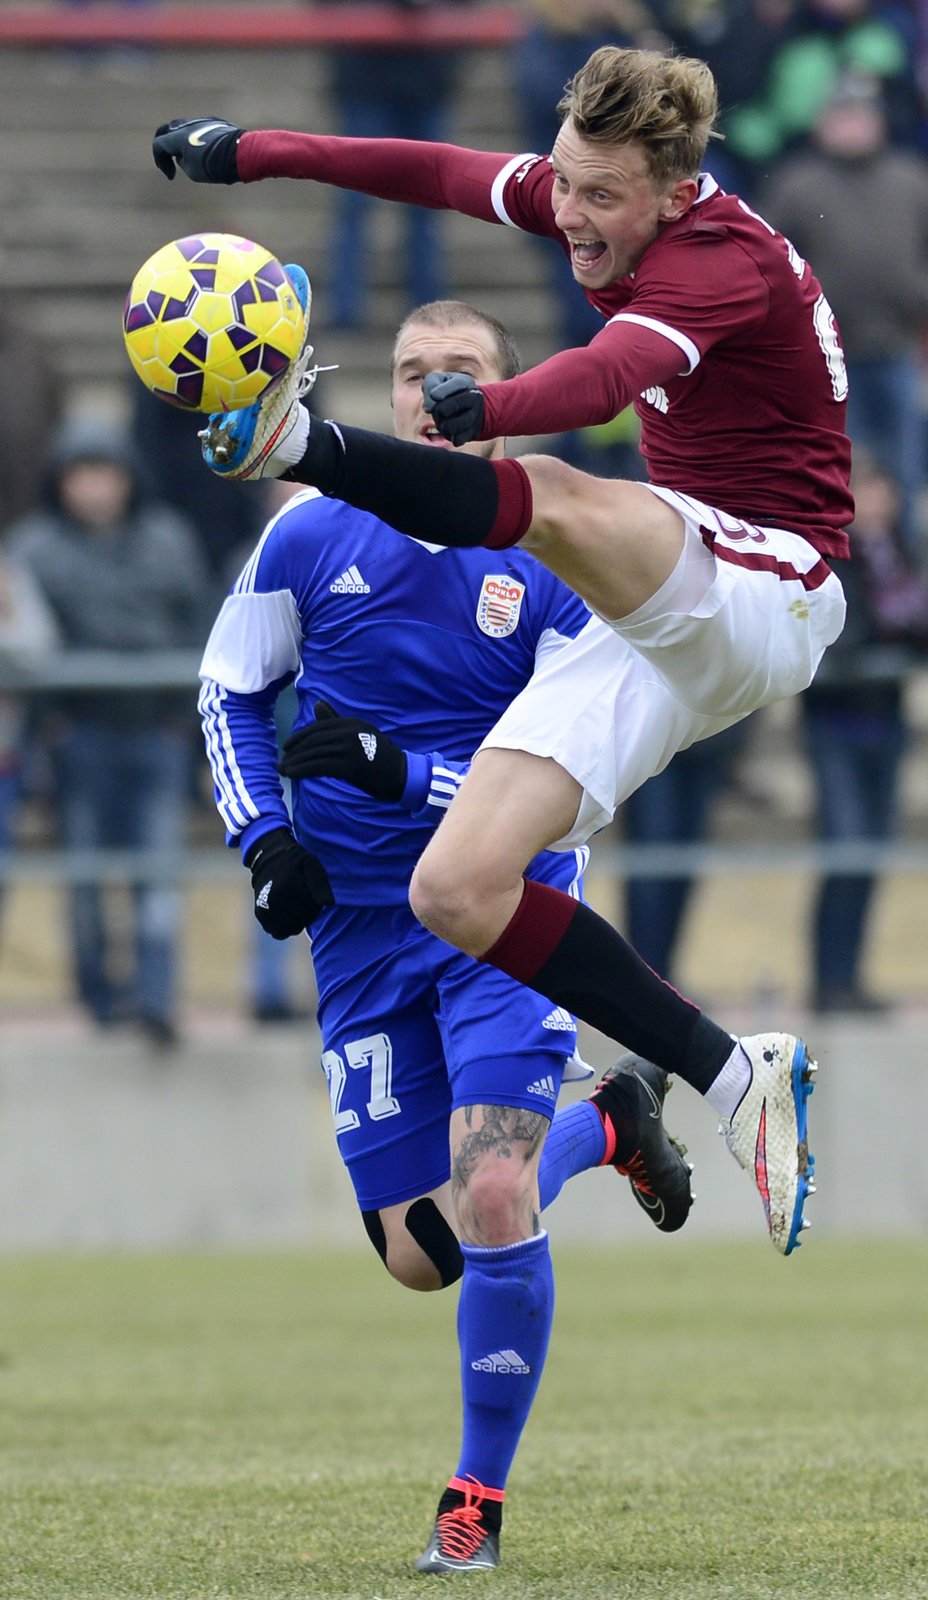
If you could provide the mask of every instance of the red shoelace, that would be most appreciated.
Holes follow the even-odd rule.
[[[480,1508],[484,1495],[482,1484],[475,1484],[474,1489],[467,1488],[464,1492],[465,1498],[461,1505],[440,1514],[436,1524],[436,1533],[441,1554],[451,1559],[464,1560],[472,1556],[479,1548],[487,1532]]]
[[[640,1151],[636,1151],[624,1164],[615,1164],[617,1171],[630,1179],[635,1188],[647,1195],[653,1197],[653,1189],[645,1168],[645,1164]]]

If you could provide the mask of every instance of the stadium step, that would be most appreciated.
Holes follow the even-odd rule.
[[[129,379],[119,328],[123,297],[137,265],[165,240],[205,227],[254,235],[285,259],[304,261],[313,278],[320,335],[326,327],[329,277],[333,268],[328,249],[334,194],[327,186],[285,182],[209,191],[183,181],[165,184],[150,166],[149,141],[155,125],[169,116],[202,109],[253,126],[290,126],[325,132],[335,127],[322,55],[305,51],[296,65],[279,51],[253,51],[246,57],[222,50],[105,52],[7,50],[0,53],[0,81],[7,130],[0,184],[0,237],[4,289],[14,296],[22,317],[42,334],[68,388],[123,391]],[[454,294],[479,301],[514,327],[526,361],[535,362],[551,352],[550,307],[541,252],[525,237],[450,215],[441,219]],[[372,218],[370,327],[363,335],[341,336],[331,354],[342,366],[333,387],[340,397],[377,391],[362,409],[379,414],[393,327],[409,307],[397,275],[401,214],[386,204]],[[525,145],[511,121],[507,54],[473,52],[464,61],[451,136],[459,142],[504,150]]]

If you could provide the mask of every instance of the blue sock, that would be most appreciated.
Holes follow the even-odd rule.
[[[554,1281],[547,1234],[543,1232],[526,1241],[492,1250],[463,1244],[464,1268],[458,1311],[458,1335],[461,1354],[463,1425],[461,1455],[456,1475],[459,1479],[474,1478],[482,1485],[502,1490],[538,1387],[548,1346],[554,1311]]]
[[[540,1208],[543,1212],[557,1197],[566,1181],[577,1173],[599,1166],[606,1152],[606,1137],[603,1121],[595,1106],[588,1101],[581,1101],[555,1113],[543,1147],[539,1167]]]

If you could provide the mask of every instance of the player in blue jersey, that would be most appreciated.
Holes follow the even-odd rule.
[[[378,519],[311,490],[297,495],[270,524],[222,608],[204,653],[201,710],[220,814],[252,874],[257,918],[277,938],[311,927],[325,1065],[339,1150],[352,1179],[367,1233],[392,1274],[409,1288],[437,1289],[462,1277],[459,1317],[464,1431],[458,1465],[440,1501],[433,1536],[417,1565],[436,1572],[496,1566],[506,1477],[541,1376],[553,1315],[553,1284],[547,1236],[538,1218],[571,1174],[602,1163],[629,1175],[636,1198],[664,1232],[683,1225],[691,1203],[689,1168],[661,1125],[665,1075],[645,1061],[613,1070],[591,1098],[553,1115],[565,1067],[575,1056],[575,1021],[565,1010],[437,939],[414,919],[407,901],[410,874],[486,732],[539,666],[588,626],[589,613],[576,596],[523,552],[455,551],[405,538]],[[454,364],[489,382],[518,370],[515,349],[499,323],[458,302],[440,302],[414,312],[398,333],[393,362],[393,420],[398,436],[447,450],[422,407],[421,378],[432,366]],[[586,850],[540,855],[530,868],[538,880],[578,897]],[[281,686],[295,680],[299,711],[279,766],[272,710]],[[473,454],[496,458],[503,446],[497,440],[468,446]],[[285,807],[279,772],[293,779],[292,820]],[[305,277],[289,268],[306,296]]]

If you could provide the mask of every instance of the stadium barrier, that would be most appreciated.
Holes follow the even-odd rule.
[[[921,873],[928,871],[928,843],[862,841],[835,843],[791,839],[785,842],[749,844],[709,841],[691,844],[613,844],[604,839],[595,845],[595,868],[625,879],[772,873],[878,872]],[[36,663],[0,657],[0,693],[22,696],[64,695],[96,689],[130,694],[143,690],[176,690],[188,693],[193,706],[201,653],[181,650],[115,652],[74,650],[55,653]],[[241,877],[241,866],[235,853],[218,846],[192,846],[178,855],[144,851],[23,848],[0,854],[0,883],[82,883],[212,881]]]
[[[0,1251],[94,1249],[349,1247],[370,1252],[332,1133],[327,1089],[319,1064],[321,1046],[316,1025],[258,1031],[231,1019],[224,1028],[201,1029],[167,1057],[128,1036],[43,1032],[44,1022],[6,1029],[0,1063]],[[820,1190],[809,1210],[813,1251],[820,1236],[924,1235],[928,1220],[928,1164],[924,1163],[922,1130],[928,1117],[923,1019],[817,1018],[810,1039],[821,1068],[812,1105],[812,1133]],[[695,1162],[698,1200],[685,1231],[660,1243],[669,1253],[720,1238],[750,1237],[768,1257],[770,1271],[783,1269],[764,1240],[760,1202],[718,1138],[714,1117],[681,1085],[674,1088],[671,1125]],[[653,1243],[651,1224],[625,1196],[613,1199],[601,1173],[592,1171],[568,1183],[551,1212],[550,1226],[557,1245]],[[615,1046],[588,1033],[581,1041],[585,1057],[600,1070],[614,1058]],[[769,1008],[757,1004],[736,1019],[741,1032],[770,1025]],[[779,1023],[805,1030],[808,1017],[780,1012]],[[579,1084],[568,1090],[570,1100],[589,1092]],[[905,1107],[901,1117],[887,1115],[887,1106]]]
[[[457,49],[495,49],[515,43],[528,28],[527,15],[515,6],[481,6],[464,9],[450,4],[405,11],[395,6],[346,4],[331,8],[225,5],[172,5],[127,9],[115,4],[93,4],[68,10],[49,5],[11,6],[0,9],[0,46],[23,47],[139,45],[168,47],[197,46],[227,49],[331,48],[347,46],[413,49],[440,46]]]

